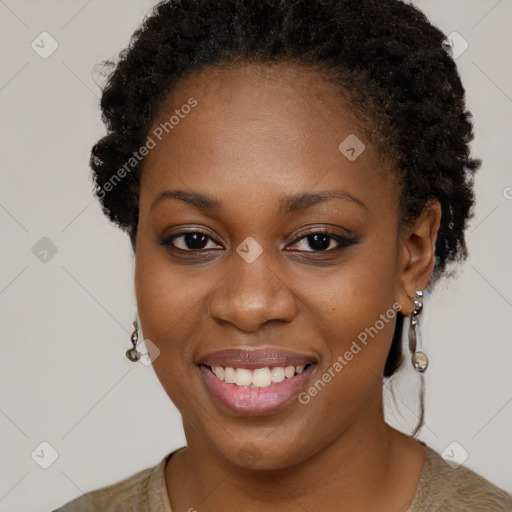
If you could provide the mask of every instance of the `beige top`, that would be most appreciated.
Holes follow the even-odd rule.
[[[512,496],[466,467],[460,466],[456,469],[452,469],[437,452],[426,445],[426,458],[413,501],[407,512],[512,512]],[[166,488],[164,473],[165,464],[175,451],[164,457],[156,466],[150,467],[111,485],[86,493],[53,512],[116,512],[172,512]]]

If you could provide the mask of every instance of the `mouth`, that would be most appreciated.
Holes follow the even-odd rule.
[[[255,415],[268,414],[279,410],[289,404],[296,396],[314,371],[316,364],[313,358],[288,352],[264,349],[252,350],[227,350],[214,353],[202,359],[198,364],[208,391],[222,404],[231,411],[243,415]]]

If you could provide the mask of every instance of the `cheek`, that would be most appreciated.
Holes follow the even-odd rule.
[[[341,357],[343,358],[344,372],[351,380],[357,378],[358,372],[365,369],[379,376],[384,366],[389,350],[395,327],[397,307],[396,302],[396,283],[397,279],[396,266],[397,250],[396,245],[388,242],[395,239],[389,234],[382,233],[378,236],[369,237],[358,250],[356,255],[321,281],[323,286],[309,287],[302,292],[308,296],[309,305],[314,304],[313,316],[317,318],[316,323],[323,331],[328,344],[329,351],[327,359],[331,365]]]
[[[135,288],[139,315],[144,335],[157,345],[161,352],[159,357],[154,366],[170,365],[176,369],[180,362],[190,357],[190,350],[184,340],[189,339],[196,326],[196,319],[202,306],[200,298],[208,286],[208,279],[203,275],[203,279],[191,280],[188,274],[172,267],[166,255],[165,251],[143,239],[138,241],[135,268]]]
[[[151,247],[143,241],[138,241],[135,269],[135,284],[138,312],[144,336],[157,346],[160,351],[159,355],[152,363],[152,367],[163,388],[171,400],[185,416],[189,416],[191,404],[195,402],[195,398],[191,395],[189,384],[194,369],[192,347],[185,341],[191,338],[196,324],[195,319],[201,306],[199,299],[204,283],[192,287],[190,281],[185,282],[179,271],[172,271],[168,261],[161,254],[159,248]]]
[[[206,271],[198,266],[194,272],[185,266],[174,264],[164,248],[158,245],[145,233],[141,233],[137,246],[135,266],[135,288],[139,312],[144,328],[144,334],[153,335],[157,340],[179,339],[178,333],[194,327],[194,321],[201,304],[201,298],[214,283],[216,279],[215,274],[210,271]]]
[[[299,397],[305,409],[304,413],[315,428],[322,431],[325,438],[335,437],[344,427],[377,410],[381,399],[383,373],[385,364],[389,351],[396,321],[396,309],[392,307],[394,300],[388,301],[380,294],[377,282],[368,288],[362,286],[359,279],[352,288],[349,278],[340,290],[336,308],[323,308],[316,320],[317,327],[322,333],[326,342],[322,361],[304,394]],[[329,418],[328,424],[325,423],[325,418]]]

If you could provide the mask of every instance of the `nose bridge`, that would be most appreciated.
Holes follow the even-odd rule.
[[[270,266],[269,258],[263,255],[258,256],[254,261],[250,262],[246,261],[242,257],[233,255],[232,272],[226,277],[228,286],[230,286],[232,296],[243,300],[248,297],[252,298],[255,305],[257,300],[262,302],[267,301],[270,297],[275,296],[279,288],[276,277]]]
[[[262,324],[272,319],[290,321],[296,314],[295,302],[293,293],[285,282],[276,273],[271,267],[271,254],[263,251],[253,259],[244,257],[248,254],[254,255],[254,248],[249,240],[247,247],[243,242],[231,256],[229,263],[230,268],[222,280],[220,287],[216,288],[210,299],[209,310],[211,316],[234,324],[242,330],[251,331],[257,330]]]

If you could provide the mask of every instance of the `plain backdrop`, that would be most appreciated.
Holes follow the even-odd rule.
[[[90,148],[104,132],[98,105],[100,91],[94,65],[119,53],[154,2],[145,0],[0,0],[0,38],[1,176],[0,199],[1,250],[0,285],[1,342],[0,377],[0,511],[46,512],[89,490],[110,484],[160,461],[170,451],[185,444],[180,417],[160,385],[151,367],[128,362],[124,354],[129,346],[135,307],[133,283],[134,260],[127,236],[107,222],[92,194],[88,163]],[[468,105],[474,116],[476,137],[472,152],[484,161],[476,180],[477,210],[467,234],[470,256],[455,280],[443,282],[432,296],[426,296],[422,332],[431,363],[426,376],[426,425],[418,436],[440,453],[454,442],[457,454],[468,452],[464,464],[504,488],[512,492],[512,341],[510,332],[512,312],[512,187],[510,160],[512,100],[512,74],[510,61],[512,0],[422,0],[415,3],[447,34],[456,33],[458,48],[468,47],[456,59],[468,96]],[[418,417],[418,377],[407,363],[395,383],[395,403],[386,390],[386,418],[393,425],[410,434]],[[57,44],[58,48],[47,59],[40,56]]]

